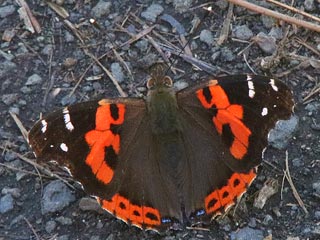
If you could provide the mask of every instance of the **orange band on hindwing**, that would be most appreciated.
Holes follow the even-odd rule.
[[[205,210],[207,214],[220,213],[221,209],[226,209],[234,204],[237,199],[242,196],[242,194],[246,192],[246,190],[255,178],[256,174],[255,169],[253,169],[247,173],[233,173],[229,179],[226,185],[223,186],[218,189],[216,189],[209,194],[205,199]]]
[[[229,149],[232,155],[237,159],[241,160],[245,155],[247,151],[249,144],[249,138],[251,134],[250,130],[243,122],[243,106],[236,104],[230,104],[228,97],[224,90],[221,86],[217,85],[213,85],[199,90],[196,92],[197,96],[201,103],[204,108],[208,109],[212,108],[212,109],[216,110],[216,114],[213,116],[212,120],[218,132],[222,136],[228,133],[224,133],[224,129],[230,129],[230,133],[233,135],[233,139]]]
[[[119,194],[115,194],[110,200],[98,199],[103,209],[104,209],[118,217],[120,219],[126,222],[130,222],[131,224],[141,228],[150,228],[161,225],[161,219],[160,214],[158,210],[154,208],[146,206],[139,206],[131,203],[128,199],[124,197]]]
[[[93,173],[97,179],[105,184],[109,184],[112,179],[114,175],[114,171],[110,165],[110,162],[116,162],[115,155],[119,154],[120,148],[120,135],[112,132],[111,125],[120,125],[124,122],[125,108],[125,104],[105,104],[98,107],[96,112],[95,125],[95,129],[90,131],[85,134],[85,139],[90,148],[90,151],[86,158],[85,162],[91,169]]]

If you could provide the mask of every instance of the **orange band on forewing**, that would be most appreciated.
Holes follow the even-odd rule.
[[[203,107],[208,108],[215,108],[217,111],[216,115],[212,119],[217,131],[220,135],[223,135],[223,125],[229,125],[229,126],[234,137],[234,139],[230,147],[230,152],[236,159],[240,160],[246,155],[249,142],[249,138],[251,134],[250,130],[243,122],[243,106],[236,104],[230,104],[228,97],[222,87],[218,85],[209,86],[206,92],[202,89],[198,90],[196,94]]]
[[[111,146],[116,154],[119,154],[120,150],[120,135],[116,134],[111,131],[111,124],[116,125],[121,125],[124,121],[125,105],[121,104],[113,104],[115,113],[112,113],[111,104],[106,104],[97,108],[96,115],[96,125],[95,129],[90,131],[85,134],[85,139],[90,148],[90,151],[85,160],[86,164],[91,168],[92,172],[96,177],[97,179],[105,184],[109,184],[113,178],[114,172],[111,167],[107,163],[110,156],[106,156],[105,148]],[[116,115],[117,117],[115,120],[111,115]]]

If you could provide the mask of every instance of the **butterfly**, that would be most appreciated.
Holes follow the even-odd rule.
[[[183,226],[209,222],[212,218],[223,213],[240,199],[256,176],[256,168],[261,163],[262,153],[267,144],[267,134],[279,119],[287,119],[291,116],[294,103],[292,93],[288,86],[279,80],[263,76],[249,75],[237,75],[213,78],[200,84],[175,92],[172,79],[166,73],[167,65],[157,63],[151,69],[151,76],[147,83],[148,91],[146,98],[111,98],[75,104],[53,112],[38,121],[29,132],[28,141],[36,156],[43,161],[54,160],[69,169],[73,177],[81,183],[88,194],[95,196],[102,208],[131,225],[160,232],[178,226]]]

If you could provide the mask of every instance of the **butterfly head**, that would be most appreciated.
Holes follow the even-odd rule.
[[[150,78],[147,82],[147,87],[150,93],[151,92],[155,92],[159,93],[170,92],[172,91],[173,82],[171,78],[170,77],[165,75],[168,68],[164,63],[157,63],[150,67],[150,73],[151,77]]]

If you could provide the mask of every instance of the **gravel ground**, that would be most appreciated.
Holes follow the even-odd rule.
[[[12,0],[1,0],[0,5],[0,103],[0,145],[2,153],[0,159],[0,239],[88,239],[92,240],[133,239],[301,239],[320,239],[320,99],[319,92],[320,60],[320,35],[234,6],[229,37],[221,45],[217,44],[229,5],[224,1],[216,1],[213,7],[214,11],[205,17],[206,11],[199,6],[205,2],[198,1],[124,1],[56,0],[70,15],[65,19],[41,0],[26,1],[41,26],[41,33],[30,33],[19,16],[17,2]],[[102,64],[112,72],[123,91],[130,96],[145,96],[146,67],[158,59],[163,59],[147,37],[125,44],[132,37],[151,26],[155,26],[154,32],[148,34],[156,43],[181,48],[181,41],[192,38],[189,44],[192,55],[211,65],[210,72],[214,75],[249,73],[253,70],[258,74],[277,76],[292,88],[296,102],[295,116],[277,131],[273,132],[259,174],[246,195],[234,211],[205,228],[210,231],[198,229],[168,232],[160,235],[131,227],[100,210],[96,203],[81,190],[77,183],[70,181],[72,188],[57,178],[48,177],[45,171],[38,172],[27,160],[36,160],[9,112],[15,113],[26,129],[30,129],[41,113],[46,113],[63,106],[92,99],[119,96],[119,92],[100,66],[87,53],[100,58]],[[175,60],[176,74],[172,74],[176,88],[180,89],[209,77],[206,72],[192,67],[186,60],[164,50],[165,56]],[[267,182],[276,193],[268,199],[262,210],[253,206],[254,200]],[[288,151],[288,164],[292,180],[307,210],[307,215],[294,196],[292,188],[284,177],[286,150]],[[296,1],[294,6],[319,17],[320,2],[311,0]],[[257,1],[263,6],[279,11],[284,11],[263,1]],[[193,34],[193,28],[198,21],[202,22]],[[49,168],[55,173],[61,174],[61,170]],[[88,20],[93,17],[97,21],[93,24]],[[109,50],[116,46],[116,53]],[[69,26],[75,27],[74,32]]]

